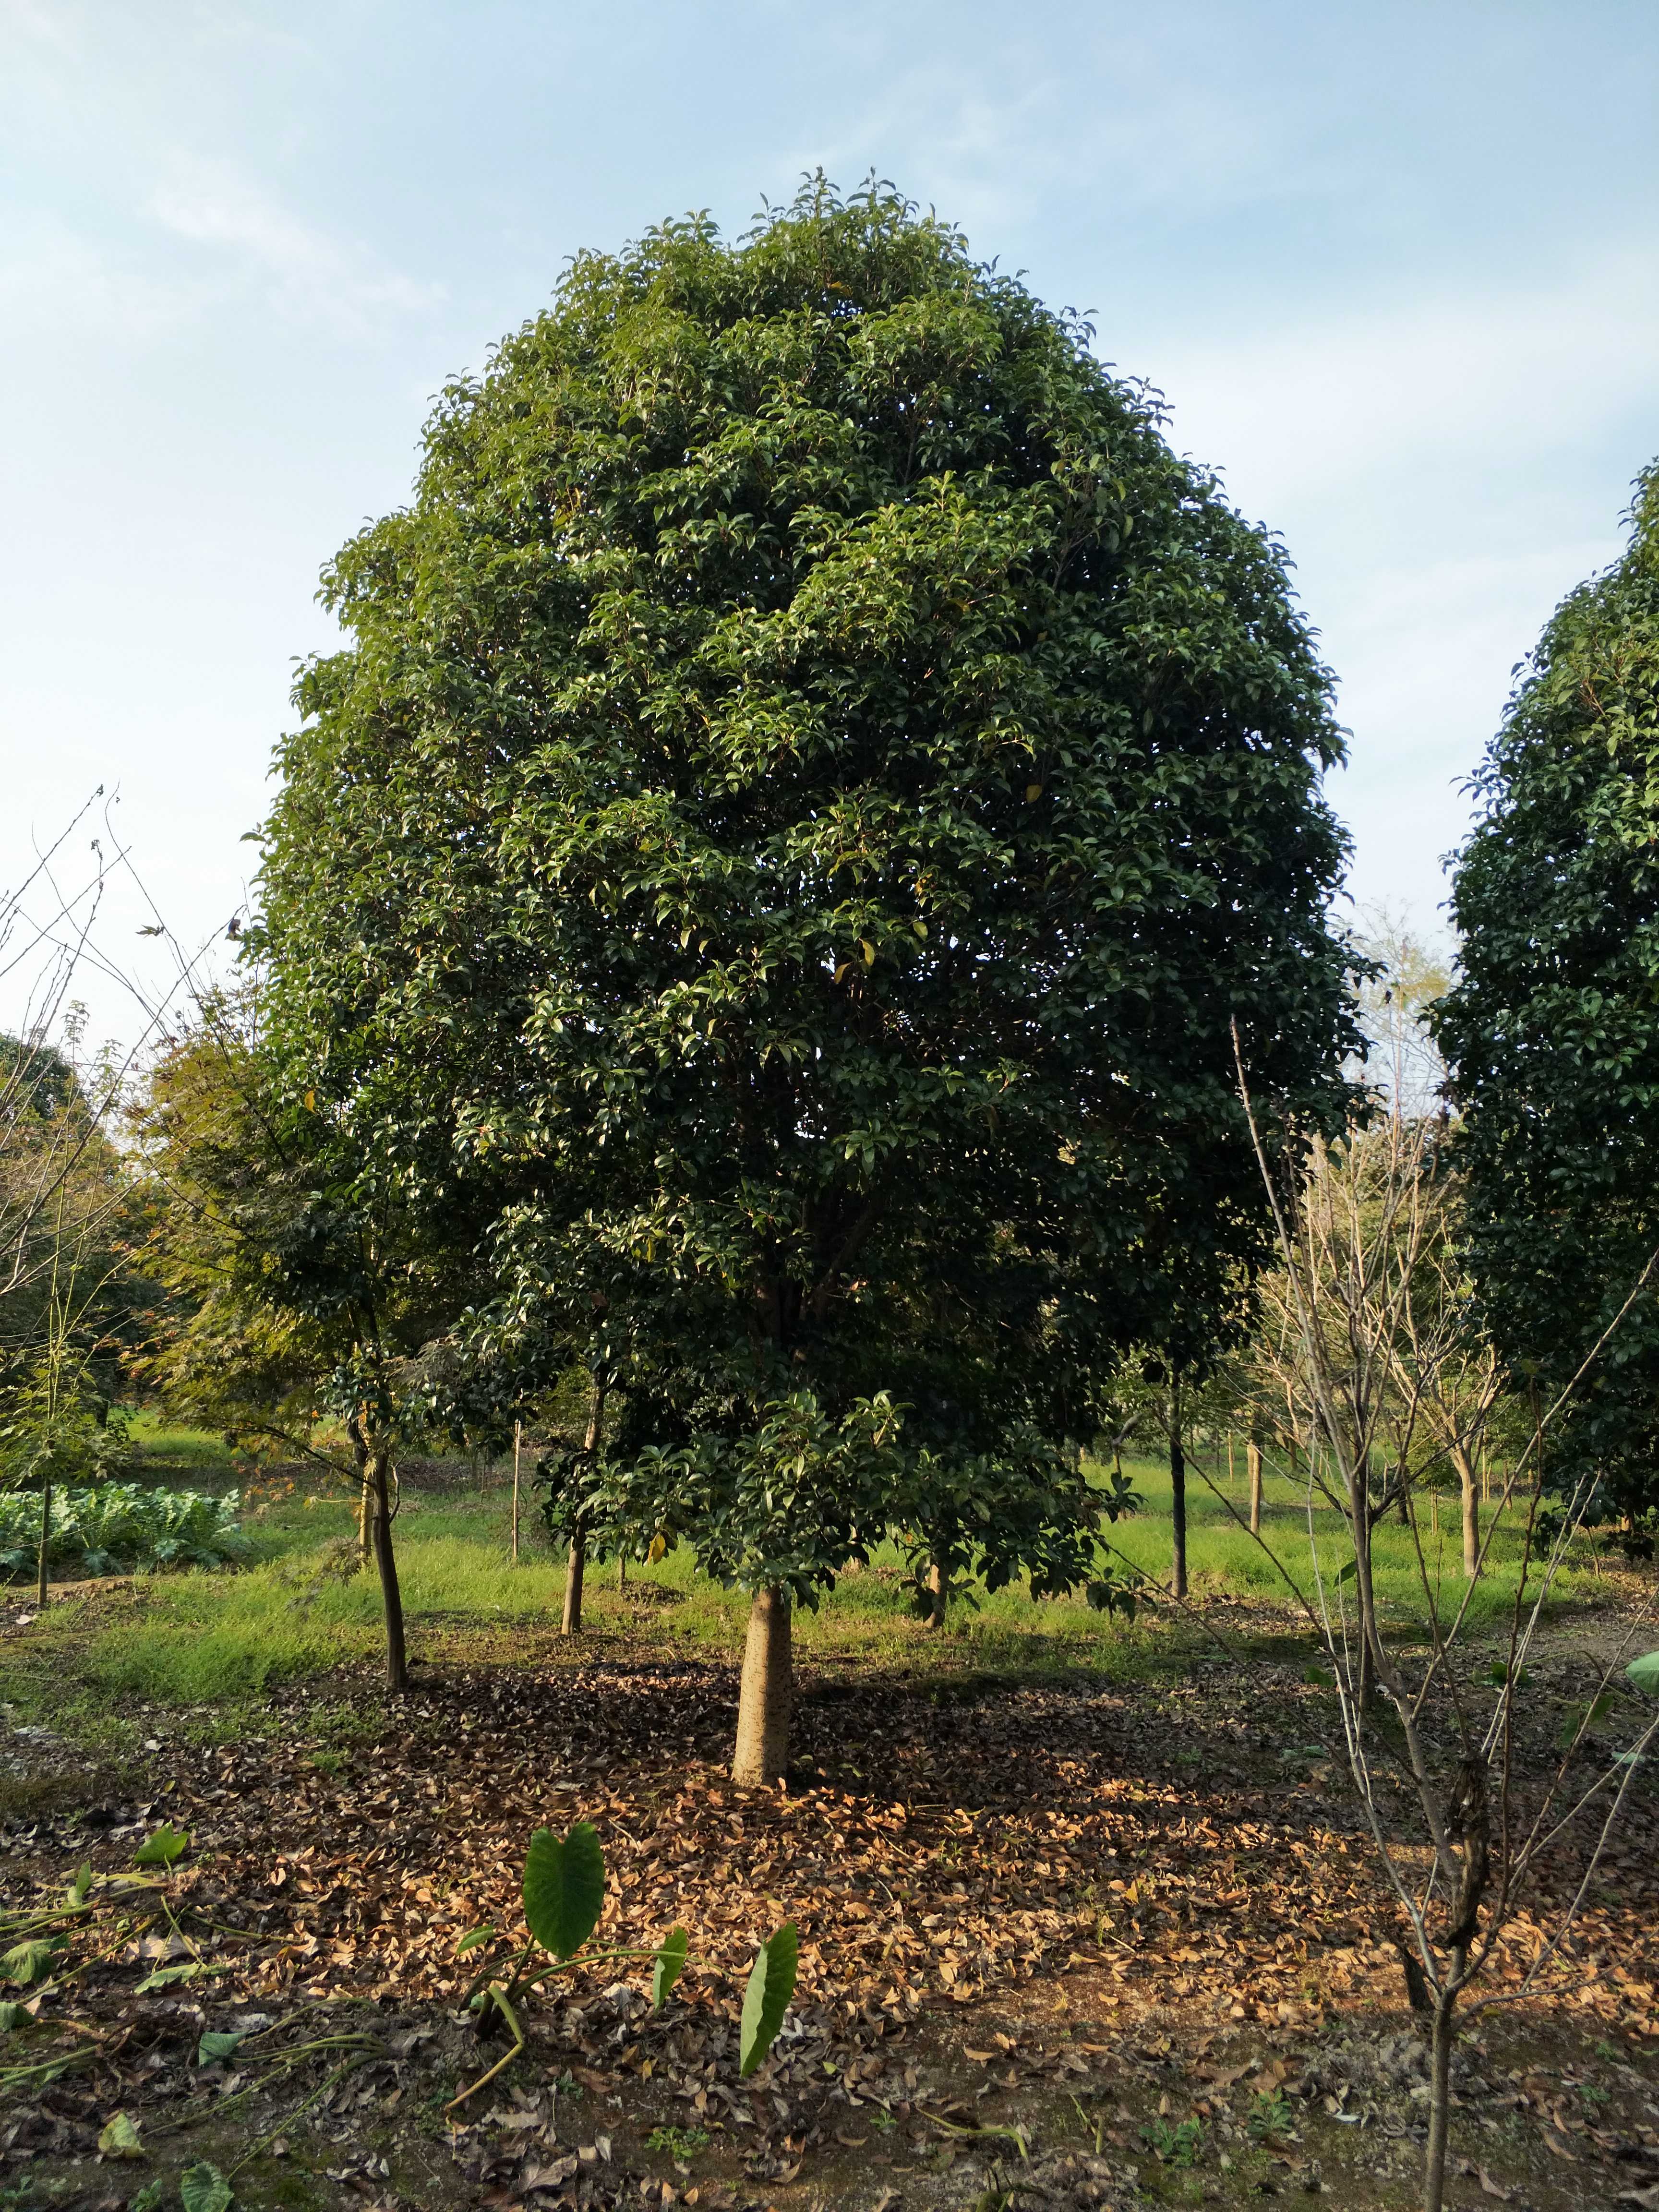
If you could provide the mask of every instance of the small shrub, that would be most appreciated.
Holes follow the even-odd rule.
[[[237,1520],[240,1497],[234,1492],[220,1496],[109,1482],[89,1488],[55,1490],[52,1496],[47,1549],[49,1568],[58,1571],[73,1565],[91,1576],[130,1570],[217,1565],[242,1556],[246,1541]],[[39,1493],[15,1492],[0,1496],[0,1577],[33,1574],[36,1565],[40,1511]]]
[[[659,2125],[645,2138],[645,2148],[686,2162],[708,2147],[711,2139],[709,2133],[701,2127],[680,2127],[673,2125]]]
[[[1203,2131],[1201,2122],[1190,2118],[1172,2125],[1160,2117],[1143,2126],[1140,2131],[1143,2139],[1161,2162],[1176,2168],[1189,2168],[1196,2165],[1202,2148]]]

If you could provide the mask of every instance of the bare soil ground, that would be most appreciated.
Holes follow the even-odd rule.
[[[665,1656],[643,1607],[637,1631],[565,1643],[538,1631],[422,1666],[407,1703],[389,1708],[368,1670],[348,1669],[283,1692],[228,1741],[206,1717],[155,1716],[141,1755],[92,1766],[51,1733],[11,1736],[0,1785],[0,1892],[13,1911],[61,1895],[83,1859],[101,1876],[45,1982],[9,1992],[34,2010],[0,2039],[0,2207],[176,2205],[181,2171],[211,2160],[247,2207],[758,2207],[878,2212],[1327,2199],[1359,2210],[1415,2203],[1425,2100],[1424,2050],[1393,1944],[1397,1928],[1338,1758],[1333,1703],[1294,1660],[1188,1651],[1181,1680],[1126,1686],[1086,1673],[1046,1682],[830,1668],[802,1679],[787,1786],[745,1794],[725,1779],[737,1685],[729,1665]],[[1459,2055],[1454,2203],[1534,2209],[1659,2205],[1659,1872],[1654,1787],[1644,1778],[1560,1962],[1525,2000],[1471,2016]],[[459,1936],[485,1921],[511,1929],[529,1832],[593,1820],[611,1868],[606,1938],[649,1946],[678,1920],[691,1930],[691,1966],[660,2017],[646,2005],[647,1969],[565,1977],[531,2002],[527,2051],[459,2110],[451,2102],[501,2054],[462,2009],[472,1962],[455,1960]],[[771,2061],[746,2083],[736,2073],[736,2014],[754,1944],[788,1916],[802,1934],[800,1991]],[[1514,1990],[1583,1869],[1565,1848],[1512,1929],[1486,1993]],[[155,1888],[126,1888],[137,1844],[163,1819],[191,1832],[191,1850]],[[1585,1663],[1583,1632],[1561,1629],[1534,1673],[1569,1690]],[[117,2112],[134,2124],[140,2156],[97,2149]],[[215,2059],[204,2033],[243,2039]]]

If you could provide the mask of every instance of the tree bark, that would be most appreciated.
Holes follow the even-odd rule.
[[[42,1482],[42,1500],[38,1545],[36,1597],[38,1607],[44,1611],[49,1604],[49,1547],[52,1487],[48,1466]]]
[[[579,1517],[569,1546],[562,1620],[562,1633],[568,1636],[581,1632],[586,1560],[586,1531]],[[583,1454],[590,1460],[600,1448],[603,1440],[606,1386],[596,1380]]]
[[[763,1786],[781,1779],[787,1765],[792,1699],[792,1639],[791,1601],[786,1589],[769,1587],[755,1593],[749,1620],[742,1676],[732,1779],[740,1785]]]
[[[1176,1599],[1184,1599],[1188,1593],[1187,1556],[1187,1528],[1184,1450],[1182,1437],[1179,1382],[1171,1388],[1170,1445],[1170,1468],[1171,1480],[1173,1555],[1171,1588]]]
[[[947,1580],[941,1556],[936,1552],[930,1560],[927,1584],[930,1601],[924,1625],[931,1632],[942,1629],[945,1624],[947,1603]]]
[[[1443,1991],[1437,1998],[1432,2031],[1429,2130],[1424,2172],[1423,2212],[1443,2212],[1449,2117],[1449,2066],[1452,2044],[1455,1996]]]
[[[568,1551],[562,1619],[562,1633],[568,1636],[580,1632],[582,1626],[582,1612],[586,1558],[585,1532],[579,1527],[572,1537]]]
[[[390,1454],[383,1443],[376,1443],[368,1455],[368,1481],[372,1499],[372,1542],[380,1583],[385,1621],[387,1688],[394,1695],[402,1695],[408,1686],[404,1626],[392,1529]]]
[[[369,1465],[369,1450],[361,1419],[354,1414],[347,1425],[357,1480],[357,1540],[360,1571],[368,1568],[373,1556],[373,1534],[374,1504]]]
[[[1466,1579],[1473,1580],[1478,1572],[1480,1556],[1480,1503],[1476,1468],[1465,1448],[1454,1443],[1451,1453],[1460,1483],[1462,1503],[1463,1573]]]
[[[1259,1443],[1253,1437],[1247,1445],[1247,1467],[1249,1480],[1249,1531],[1252,1535],[1260,1535],[1262,1506],[1262,1453]]]

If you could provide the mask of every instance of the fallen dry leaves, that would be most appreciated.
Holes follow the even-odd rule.
[[[634,1977],[574,1973],[531,2006],[534,2055],[486,2094],[492,2109],[428,2137],[471,2202],[670,2203],[697,2185],[624,2160],[615,2106],[742,2143],[751,2184],[785,2189],[817,2149],[873,2160],[872,2118],[948,2154],[1006,2148],[976,2103],[927,2094],[906,2053],[922,2014],[976,2008],[965,2049],[989,2096],[1023,2088],[1086,2092],[1110,2041],[1025,2042],[981,2025],[986,2010],[1062,1972],[1078,1978],[1103,2039],[1152,2020],[1289,2031],[1401,1996],[1393,1913],[1320,1735],[1319,1704],[1289,1669],[1259,1668],[1250,1702],[1277,1725],[1243,1717],[1235,1675],[1202,1667],[1179,1689],[805,1680],[788,1787],[744,1793],[724,1777],[736,1689],[729,1667],[600,1650],[496,1668],[428,1668],[408,1700],[388,1711],[366,1674],[283,1692],[263,1734],[220,1747],[156,1737],[154,1799],[43,1820],[5,1838],[13,1899],[89,1849],[95,1865],[125,1866],[144,1821],[167,1814],[194,1838],[168,1892],[176,1927],[147,1927],[75,1984],[73,2014],[99,2039],[83,2069],[52,2083],[5,2140],[10,2154],[82,2151],[118,2103],[147,2130],[254,2090],[324,2016],[346,2019],[360,2046],[292,2060],[288,2080],[320,2094],[312,2117],[346,2146],[446,2081],[481,2070],[472,2031],[453,2017],[471,1978],[457,1941],[483,1922],[515,1931],[524,1848],[533,1826],[595,1821],[610,1869],[604,1938],[649,1945],[679,1920],[692,1936],[684,1995],[654,2021]],[[1632,2037],[1659,2037],[1652,1811],[1644,1796],[1565,1960],[1539,1997]],[[801,1929],[800,1996],[772,2063],[749,2084],[736,2079],[735,2013],[753,1947],[787,1914]],[[213,2077],[150,2063],[210,2020],[261,2021],[247,2057]],[[1218,2057],[1197,2064],[1191,2110],[1207,2115],[1245,2078],[1267,2094],[1289,2076]],[[1513,1985],[1544,1939],[1551,1906],[1541,1893],[1516,1923],[1493,1981]],[[1128,2183],[1098,2147],[1063,2183],[1076,2203],[1102,2203]],[[391,2171],[368,2154],[325,2169],[360,2197],[393,2199]],[[212,1975],[137,1999],[138,1971],[198,1958]],[[1543,2140],[1568,2160],[1586,2127],[1557,2095]],[[1489,2197],[1503,2191],[1477,2161],[1468,2175]]]

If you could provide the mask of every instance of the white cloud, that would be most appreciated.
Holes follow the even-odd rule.
[[[1607,253],[1553,286],[1483,295],[1473,290],[1414,301],[1397,300],[1286,328],[1281,325],[1165,356],[1160,379],[1173,401],[1177,441],[1204,456],[1226,457],[1230,476],[1271,484],[1280,504],[1313,494],[1340,499],[1359,478],[1387,477],[1418,493],[1410,471],[1452,464],[1462,473],[1526,454],[1528,469],[1598,436],[1609,416],[1643,405],[1659,419],[1659,253],[1646,246]]]
[[[383,266],[364,250],[309,225],[226,164],[176,157],[169,177],[151,196],[148,211],[165,229],[193,244],[221,249],[245,270],[273,287],[279,300],[289,311],[358,333],[380,313],[417,314],[431,312],[446,296],[441,285],[417,283]]]

